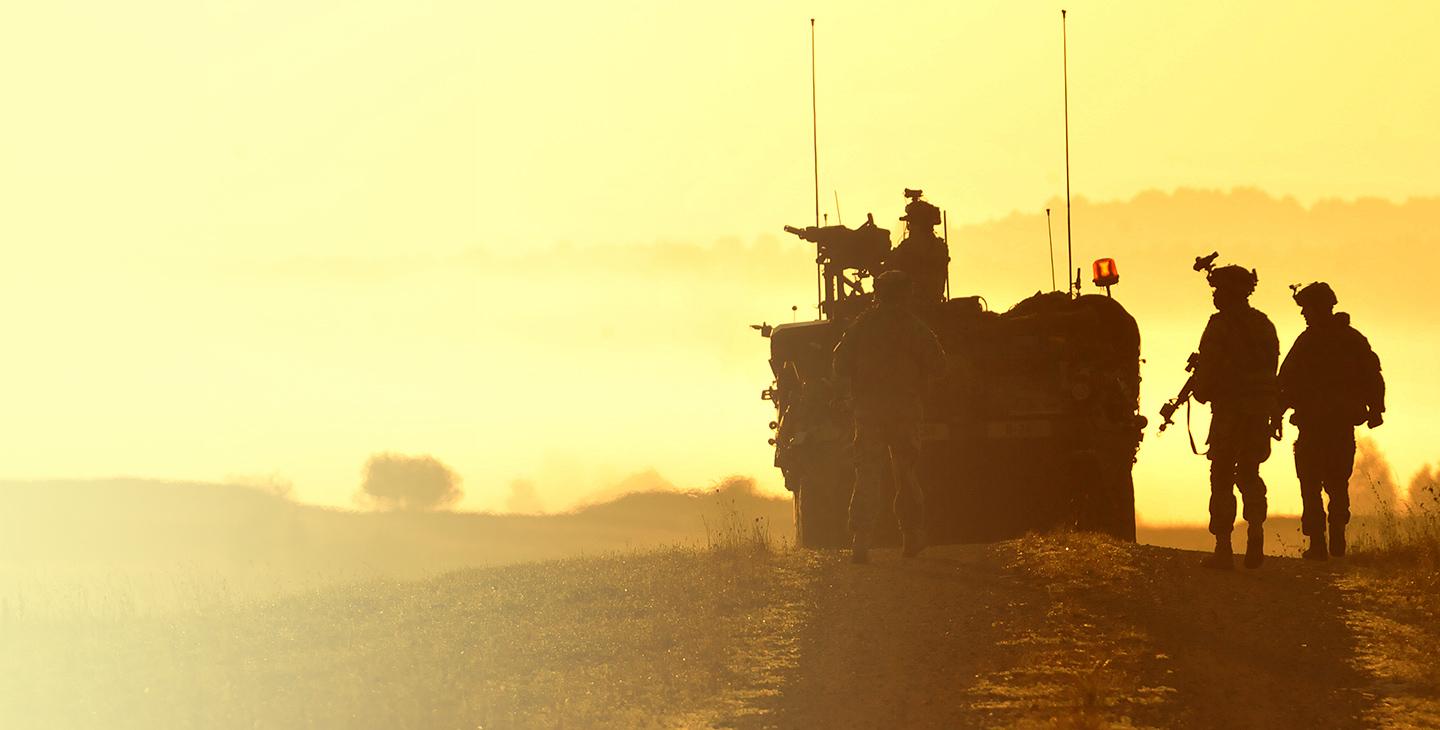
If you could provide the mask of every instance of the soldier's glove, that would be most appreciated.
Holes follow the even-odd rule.
[[[1378,411],[1371,411],[1371,412],[1367,421],[1367,426],[1371,429],[1379,428],[1384,422],[1383,413]]]
[[[1272,416],[1270,424],[1272,429],[1271,438],[1280,442],[1283,438],[1284,412]]]

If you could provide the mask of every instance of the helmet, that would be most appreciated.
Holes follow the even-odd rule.
[[[1258,274],[1253,270],[1248,270],[1238,265],[1229,265],[1213,269],[1207,276],[1207,280],[1211,286],[1218,290],[1225,289],[1242,291],[1246,297],[1253,293],[1258,283]]]
[[[913,199],[906,207],[906,214],[899,219],[920,226],[935,226],[941,223],[940,211],[938,207],[926,201],[918,199]]]
[[[912,280],[904,271],[896,270],[889,270],[876,277],[874,281],[874,288],[877,298],[881,301],[897,301],[903,299],[909,295],[912,289]]]
[[[1324,282],[1316,282],[1298,289],[1293,295],[1294,301],[1303,308],[1308,306],[1331,307],[1337,304],[1337,298],[1330,286]]]

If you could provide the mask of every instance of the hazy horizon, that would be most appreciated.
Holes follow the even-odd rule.
[[[464,479],[460,509],[501,509],[517,486],[555,510],[646,472],[687,487],[741,473],[780,493],[768,452],[765,345],[746,325],[814,314],[811,252],[779,227],[812,222],[809,18],[815,16],[821,211],[854,226],[869,212],[897,233],[903,187],[919,187],[949,215],[954,292],[982,294],[998,310],[1047,285],[1044,207],[1052,207],[1057,256],[1065,258],[1065,179],[1059,19],[1056,8],[989,2],[903,6],[738,2],[720,13],[697,6],[631,4],[566,10],[443,2],[422,7],[377,1],[304,8],[281,2],[186,7],[147,1],[110,9],[67,1],[12,9],[0,31],[0,59],[45,72],[15,76],[0,193],[10,203],[0,229],[15,250],[0,276],[0,303],[12,317],[5,478],[136,476],[166,479],[290,481],[303,502],[348,506],[372,454],[433,455]],[[1180,5],[1079,0],[1067,6],[1075,265],[1114,255],[1123,277],[1115,292],[1140,320],[1145,350],[1144,415],[1170,395],[1208,312],[1208,293],[1188,262],[1209,250],[1261,270],[1260,304],[1290,343],[1300,324],[1284,285],[1326,278],[1378,350],[1392,383],[1392,417],[1375,435],[1403,481],[1440,454],[1428,441],[1425,415],[1440,407],[1429,371],[1436,241],[1440,88],[1415,80],[1437,58],[1427,2],[1389,3],[1382,13],[1314,3]],[[1157,441],[1151,431],[1139,454],[1137,509],[1147,521],[1190,520],[1204,514],[1204,467],[1175,432]],[[1277,510],[1299,510],[1286,447],[1265,465]]]

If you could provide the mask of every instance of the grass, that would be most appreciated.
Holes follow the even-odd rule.
[[[1110,670],[1111,660],[1107,659],[1095,663],[1092,667],[1072,671],[1068,688],[1072,696],[1072,705],[1067,713],[1051,718],[1049,727],[1059,730],[1102,730],[1129,725],[1128,720],[1117,721],[1113,719],[1116,690],[1116,681]]]
[[[23,508],[0,516],[6,561],[0,561],[0,728],[309,727],[631,727],[711,725],[733,707],[726,700],[754,680],[755,635],[775,606],[795,603],[796,559],[768,515],[788,514],[788,507],[730,479],[707,494],[637,494],[568,515],[541,518],[443,514],[345,514],[294,505],[248,491],[147,485],[10,490]],[[66,505],[88,501],[94,507],[77,513]]]
[[[1440,710],[1434,699],[1440,696],[1440,667],[1433,659],[1440,650],[1440,623],[1440,496],[1433,481],[1411,490],[1409,502],[1402,507],[1381,499],[1379,513],[1362,520],[1350,559],[1359,570],[1349,571],[1342,581],[1352,599],[1349,624],[1357,633],[1357,663],[1387,688],[1388,699],[1371,710],[1364,719],[1369,725],[1395,727],[1433,727],[1440,723]]]
[[[463,571],[420,582],[373,581],[248,604],[198,603],[163,616],[10,616],[0,629],[0,727],[642,727],[710,724],[723,709],[716,702],[752,681],[743,651],[757,615],[791,589],[784,554],[750,551],[739,561],[732,550],[679,549]],[[656,718],[653,708],[664,708],[671,714]]]
[[[1131,726],[1125,712],[1133,711],[1141,700],[1134,676],[1135,660],[1124,641],[1097,629],[1106,623],[1096,612],[1105,610],[1100,604],[1107,600],[1128,600],[1142,574],[1135,564],[1136,546],[1100,534],[1064,530],[1049,534],[1030,534],[1015,543],[1015,559],[1010,568],[1045,587],[1050,602],[1044,626],[1052,642],[1036,641],[1037,645],[1050,647],[1027,659],[1029,666],[1046,670],[1053,689],[1046,711],[1020,722],[1021,727],[1082,730]]]
[[[1355,542],[1354,557],[1360,565],[1389,568],[1404,574],[1433,596],[1440,587],[1440,493],[1431,483],[1412,493],[1412,501],[1399,508],[1388,500],[1380,500],[1378,513],[1361,523]]]
[[[769,520],[763,515],[747,519],[734,498],[721,495],[717,501],[718,515],[702,515],[707,549],[716,552],[742,556],[750,554],[767,555],[775,551],[776,545]]]

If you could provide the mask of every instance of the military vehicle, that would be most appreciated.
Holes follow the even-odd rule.
[[[1146,421],[1139,413],[1140,338],[1136,322],[1107,291],[1118,279],[1113,260],[1103,259],[1095,264],[1096,283],[1106,288],[1106,294],[1037,293],[1004,312],[989,312],[982,297],[966,296],[914,302],[915,310],[938,335],[949,360],[947,372],[927,397],[919,475],[925,493],[927,530],[931,543],[983,542],[1065,527],[1102,532],[1130,542],[1135,538],[1133,466]],[[761,395],[776,407],[773,429],[774,461],[794,499],[797,541],[807,547],[848,546],[847,514],[854,473],[851,445],[853,429],[847,398],[832,374],[832,351],[848,324],[872,302],[865,282],[886,269],[893,252],[889,233],[870,218],[861,227],[821,226],[785,229],[816,246],[821,285],[819,321],[754,326],[770,339],[770,364],[775,380]],[[898,542],[894,519],[880,519],[877,544]]]

